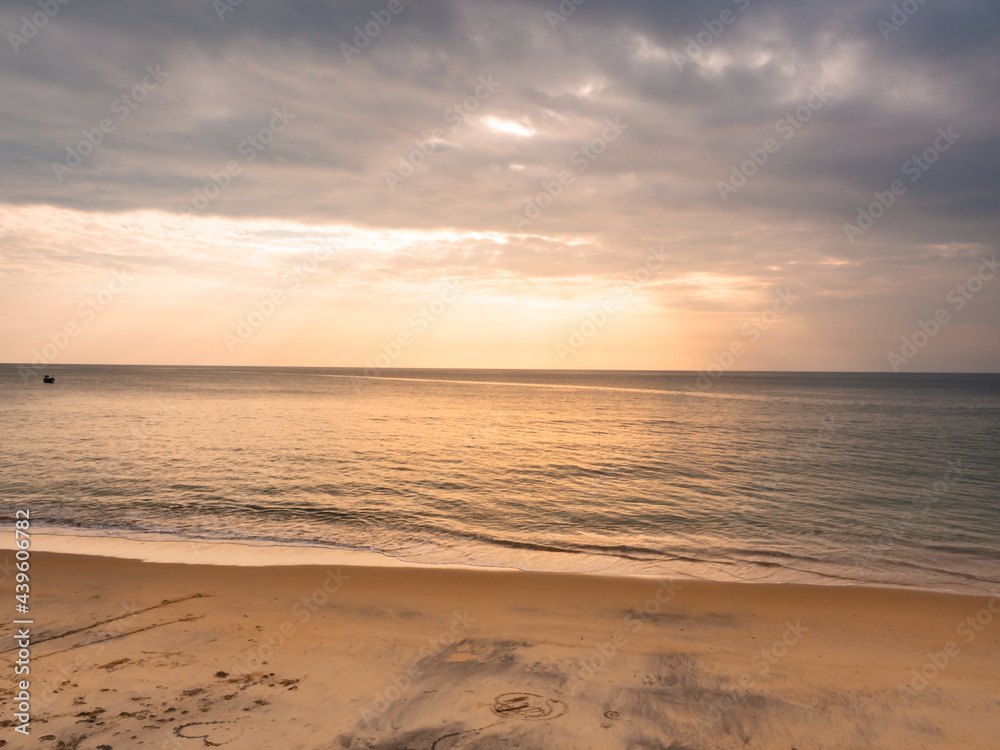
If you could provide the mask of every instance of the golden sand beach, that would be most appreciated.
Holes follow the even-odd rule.
[[[3,731],[7,746],[91,750],[143,748],[368,748],[381,750],[650,748],[696,749],[951,748],[995,750],[1000,727],[1000,599],[893,589],[721,583],[490,570],[319,564],[222,565],[173,563],[34,551],[31,565],[30,737],[14,732],[16,644],[6,630]],[[4,580],[5,599],[13,600],[13,577]],[[10,570],[14,552],[3,551],[4,571]]]

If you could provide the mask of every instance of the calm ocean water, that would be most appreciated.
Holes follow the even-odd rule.
[[[683,575],[722,580],[900,584],[959,591],[1000,592],[1000,375],[728,374],[701,392],[692,373],[642,372],[401,370],[377,379],[359,378],[360,370],[328,369],[101,366],[49,366],[57,384],[46,385],[34,374],[25,382],[15,365],[0,365],[0,497],[7,520],[16,508],[31,507],[35,526],[130,535],[147,532],[213,540],[260,540],[379,551],[408,561],[459,563],[528,569]]]

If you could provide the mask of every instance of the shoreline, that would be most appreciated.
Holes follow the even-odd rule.
[[[474,566],[450,565],[440,566],[406,562],[380,552],[344,549],[303,544],[255,543],[244,540],[205,540],[134,531],[129,535],[94,530],[68,529],[52,530],[41,531],[33,530],[31,534],[31,549],[36,552],[90,556],[155,563],[251,567],[327,565],[382,567],[419,567],[474,568]],[[0,551],[14,550],[14,527],[0,527]]]
[[[152,562],[102,556],[49,552],[32,550],[32,740],[49,736],[79,749],[141,747],[178,749],[233,743],[249,747],[445,750],[465,748],[546,747],[553,749],[658,747],[725,748],[904,748],[926,746],[991,749],[1000,728],[996,676],[1000,671],[1000,598],[886,588],[734,583],[439,567],[287,564],[257,566]],[[12,681],[3,680],[0,695],[13,700]],[[972,631],[969,617],[991,620]],[[0,557],[9,565],[15,556],[7,550]],[[13,673],[10,649],[2,655]]]
[[[458,563],[427,563],[402,560],[387,553],[371,550],[356,550],[308,544],[239,540],[209,540],[146,532],[113,533],[105,531],[52,527],[42,531],[31,530],[31,549],[36,552],[91,556],[156,563],[251,567],[292,566],[340,566],[412,569],[518,572],[552,575],[573,575],[615,579],[669,580],[755,586],[801,586],[827,588],[894,590],[987,598],[1000,595],[1000,584],[993,590],[977,590],[970,585],[958,591],[950,588],[879,582],[848,581],[827,576],[825,580],[794,581],[768,580],[729,580],[674,571],[665,574],[563,569],[534,569]],[[13,526],[0,526],[0,551],[11,551],[15,549]]]

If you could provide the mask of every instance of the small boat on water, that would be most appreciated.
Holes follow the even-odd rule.
[[[53,383],[56,381],[55,380],[54,376],[48,375],[44,375],[43,378],[43,382],[46,383]]]

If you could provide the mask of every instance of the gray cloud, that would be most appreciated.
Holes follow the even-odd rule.
[[[847,331],[895,330],[925,309],[982,254],[997,252],[1000,141],[1000,9],[980,2],[925,3],[885,40],[877,24],[892,14],[892,3],[868,0],[821,4],[791,0],[689,3],[587,1],[553,27],[558,2],[410,1],[349,63],[341,47],[388,2],[287,2],[246,0],[220,20],[211,2],[72,1],[15,52],[7,40],[0,56],[3,132],[0,136],[0,202],[12,205],[44,204],[105,213],[149,208],[176,214],[235,160],[240,168],[202,214],[379,228],[454,229],[526,235],[502,246],[486,241],[425,254],[400,253],[384,270],[405,275],[418,268],[547,278],[623,274],[655,244],[665,244],[674,259],[673,274],[724,273],[763,288],[793,281],[810,290],[816,327],[823,316],[838,315]],[[842,227],[902,173],[905,163],[933,143],[937,129],[950,126],[962,136],[860,240],[848,243]],[[815,85],[833,93],[725,203],[716,185],[776,131],[776,121],[803,104]],[[537,220],[517,232],[510,218],[564,169],[575,179]],[[51,167],[105,117],[115,128],[61,183]],[[389,190],[384,175],[439,128],[446,137],[406,181]],[[618,118],[628,129],[581,173],[572,162],[574,152],[600,134],[607,118]],[[123,120],[115,102],[158,66],[168,75]],[[463,123],[446,114],[474,93],[482,75],[501,84]],[[295,118],[264,149],[247,148],[247,139],[269,126],[276,108]],[[17,33],[38,5],[19,1],[0,10],[2,33]],[[996,338],[997,291],[969,319]],[[23,268],[32,257],[22,238],[4,249],[7,268]],[[488,130],[481,118],[493,117],[534,130],[532,137]],[[664,286],[663,302],[703,310],[709,303]],[[967,367],[1000,367],[996,351],[966,357]],[[712,41],[690,61],[676,62],[705,31]]]

